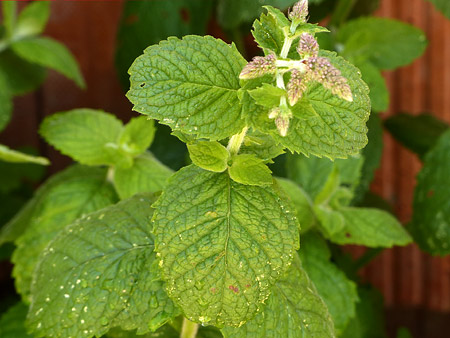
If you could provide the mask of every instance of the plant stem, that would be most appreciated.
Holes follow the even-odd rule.
[[[192,322],[186,318],[183,318],[183,322],[181,331],[180,336],[180,338],[194,338],[196,337],[199,326],[199,324]]]
[[[228,144],[227,148],[231,155],[236,155],[238,152],[242,144],[246,134],[248,130],[247,126],[243,128],[243,130],[238,134],[236,134],[231,137]]]

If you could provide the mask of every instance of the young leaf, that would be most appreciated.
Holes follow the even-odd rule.
[[[33,163],[43,165],[49,165],[50,161],[46,158],[38,156],[29,155],[18,151],[13,150],[6,146],[0,144],[0,161],[3,161],[15,163]]]
[[[50,15],[50,2],[44,1],[39,1],[28,4],[21,12],[18,18],[17,22],[17,26],[14,33],[14,37],[16,38],[29,36],[41,34],[44,30]]]
[[[226,170],[228,166],[229,153],[227,149],[222,145],[218,142],[214,141],[210,142],[206,141],[202,141],[187,145],[189,152],[190,157],[193,163],[198,166],[206,170],[214,172],[222,172]]]
[[[267,304],[262,313],[258,314],[255,318],[238,328],[227,327],[221,330],[225,338],[258,337],[286,337],[295,338],[310,337],[335,338],[333,323],[326,306],[302,266],[296,254],[292,265],[288,271],[275,285],[272,289],[272,293],[268,299]]]
[[[415,189],[413,205],[414,209],[412,221],[408,229],[410,230],[415,240],[422,249],[432,254],[446,255],[450,253],[450,174],[450,129],[442,135],[435,146],[427,153],[424,159],[424,165],[417,178],[418,183]]]
[[[45,69],[38,65],[27,61],[21,58],[9,48],[0,53],[0,78],[3,78],[4,82],[8,84],[8,90],[13,95],[21,95],[36,89],[44,81],[46,74]],[[9,2],[14,2],[12,1],[5,1],[2,3]]]
[[[155,135],[156,129],[154,125],[154,121],[147,118],[148,117],[140,116],[131,119],[125,126],[120,135],[119,140],[119,146],[125,150],[125,151],[133,156],[136,156],[145,152],[149,148],[153,141]]]
[[[137,196],[83,217],[63,230],[49,245],[40,257],[40,264],[33,281],[32,292],[33,300],[28,317],[28,325],[37,336],[88,338],[105,334],[110,328],[118,326],[126,330],[136,330],[139,335],[158,328],[180,313],[164,291],[155,260],[153,237],[149,231],[148,222],[154,210],[150,206],[153,199],[153,195],[137,195]]]
[[[167,180],[172,174],[172,170],[161,163],[152,155],[149,153],[145,153],[134,159],[133,166],[129,168],[116,168],[114,174],[114,186],[120,198],[123,199],[130,197],[137,193],[149,192],[154,193],[160,191],[165,187]]]
[[[52,39],[44,37],[32,37],[34,38],[21,39],[16,41],[11,44],[13,51],[26,60],[30,62],[35,63],[41,66],[47,67],[55,70],[72,80],[81,88],[85,88],[85,83],[77,63],[74,57],[68,49],[62,44]]]
[[[395,218],[390,214],[384,211],[378,209],[345,207],[338,210],[346,222],[342,230],[329,236],[331,241],[340,244],[355,244],[364,245],[370,247],[391,247],[395,245],[403,246],[409,244],[412,240],[409,234]]]
[[[237,326],[252,318],[261,307],[263,301],[270,295],[270,288],[287,268],[298,245],[298,225],[293,215],[271,186],[263,187],[241,185],[230,179],[227,173],[212,173],[192,165],[182,169],[169,179],[169,184],[155,205],[154,227],[156,250],[161,256],[160,264],[169,295],[173,299],[180,305],[186,317],[193,321],[211,325],[221,326],[226,325]]]
[[[427,113],[424,113],[419,115],[401,114],[397,114],[387,119],[384,124],[386,128],[393,137],[404,146],[418,155],[422,160],[425,155],[437,142],[442,134],[447,131],[450,127],[447,123],[438,119],[432,115]]]
[[[262,86],[248,92],[258,105],[261,105],[266,107],[271,108],[280,104],[280,98],[287,95],[285,90],[269,84],[265,83],[264,82]]]
[[[283,147],[275,142],[271,136],[257,131],[253,131],[248,132],[244,139],[244,140],[239,152],[242,154],[252,154],[263,160],[266,163],[273,163],[272,159],[284,153]]]
[[[253,29],[252,34],[256,42],[260,48],[264,50],[265,54],[267,55],[271,52],[275,53],[278,55],[280,54],[284,41],[285,36],[283,31],[277,24],[276,19],[272,15],[266,14],[262,14],[259,20],[255,20],[253,24]]]
[[[229,175],[235,182],[247,185],[256,185],[258,186],[269,185],[273,183],[273,181],[270,169],[264,164],[263,160],[258,158],[254,155],[250,154],[240,154],[233,158],[231,167],[229,169]]]
[[[69,111],[55,114],[48,117],[44,120],[40,127],[40,133],[46,140],[49,143],[64,154],[69,156],[80,163],[88,165],[104,165],[113,164],[115,159],[111,155],[106,149],[109,144],[116,145],[122,130],[122,123],[115,116],[99,110],[85,109],[76,109]]]
[[[185,36],[182,40],[172,37],[155,45],[148,47],[141,56],[137,58],[129,70],[131,86],[127,96],[134,105],[134,110],[159,120],[161,123],[169,125],[173,130],[179,130],[188,134],[196,134],[198,138],[207,138],[211,140],[219,140],[237,133],[244,127],[244,122],[241,118],[241,108],[236,92],[240,88],[238,76],[246,62],[234,46],[209,36],[204,37],[196,36]]]
[[[343,56],[352,60],[365,62],[368,60],[381,70],[388,70],[393,69],[410,64],[414,60],[422,55],[427,45],[426,37],[421,30],[411,25],[395,20],[383,18],[369,17],[371,18],[362,18],[350,21],[341,27],[337,34],[337,42],[344,44]]]
[[[32,207],[24,212],[23,217],[29,221],[26,231],[15,241],[17,247],[12,256],[14,264],[13,274],[16,280],[16,288],[25,301],[29,301],[29,293],[32,275],[38,261],[38,256],[59,231],[76,219],[81,216],[109,205],[115,202],[117,198],[112,185],[106,181],[106,170],[99,168],[90,168],[79,166],[74,166],[64,176],[65,180],[55,180],[45,192],[37,196],[37,200],[31,202]],[[16,218],[16,222],[20,224],[21,220]]]
[[[276,180],[293,204],[296,211],[296,215],[300,225],[300,229],[302,233],[310,229],[316,222],[316,218],[313,209],[313,204],[309,196],[296,184],[292,181],[282,178],[276,178]]]
[[[319,227],[322,232],[327,237],[332,236],[342,230],[345,226],[345,220],[343,216],[338,212],[327,206],[323,205],[314,205],[314,211],[319,222]]]
[[[325,242],[318,236],[310,232],[302,237],[302,244],[300,252],[299,250],[301,260],[304,268],[315,286],[320,296],[325,302],[333,320],[338,337],[344,329],[351,318],[355,316],[355,308],[358,298],[356,288],[356,284],[347,278],[343,271],[337,268],[334,264],[330,262],[331,254]]]
[[[33,338],[33,336],[27,333],[27,330],[25,326],[25,321],[28,310],[28,306],[21,302],[19,302],[7,310],[0,318],[0,336],[3,338]]]
[[[286,137],[281,136],[272,120],[268,116],[268,109],[245,114],[248,121],[254,128],[271,134],[275,140],[293,152],[302,153],[308,156],[311,154],[319,157],[342,158],[357,154],[367,143],[367,129],[365,125],[370,113],[370,103],[367,86],[361,79],[359,70],[334,53],[322,50],[319,55],[328,58],[335,68],[339,69],[347,80],[353,94],[353,101],[349,102],[334,95],[320,84],[315,82],[310,84],[301,101],[309,103],[300,107],[308,107],[313,110],[313,115],[310,111],[306,114],[310,118],[298,118],[295,114],[291,120]],[[242,101],[243,106],[249,103]]]

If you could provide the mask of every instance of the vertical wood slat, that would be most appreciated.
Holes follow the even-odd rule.
[[[113,61],[116,31],[121,11],[121,2],[70,2],[62,1],[52,3],[52,15],[46,34],[64,43],[75,55],[86,78],[88,89],[82,92],[70,81],[51,71],[42,91],[44,115],[79,107],[86,107],[103,109],[124,118],[131,116],[131,108],[118,84]],[[450,123],[450,36],[450,23],[425,0],[382,0],[378,15],[393,18],[412,23],[425,31],[430,41],[426,55],[412,65],[398,71],[384,74],[391,96],[390,110],[382,116],[386,117],[404,111],[416,114],[426,110]],[[362,271],[364,276],[383,292],[387,306],[401,305],[408,306],[425,306],[432,310],[450,311],[450,258],[434,258],[422,253],[414,244],[407,247],[387,250]],[[383,160],[372,187],[374,191],[393,204],[400,219],[405,222],[410,220],[412,196],[416,174],[421,166],[416,158],[397,144],[386,133]],[[29,144],[39,145],[36,130],[38,124],[37,103],[33,94],[15,100],[14,120],[0,139],[13,146]],[[49,156],[56,164],[51,171],[60,170],[69,161],[51,149]],[[362,249],[356,248],[354,252],[361,255]]]

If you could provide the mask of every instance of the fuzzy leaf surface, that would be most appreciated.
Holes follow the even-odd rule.
[[[225,338],[243,338],[278,337],[294,338],[317,337],[330,338],[335,337],[333,323],[326,306],[301,264],[296,254],[294,262],[288,271],[275,285],[264,309],[262,313],[258,314],[255,318],[238,328],[227,327],[221,330]]]
[[[370,61],[377,67],[382,70],[386,70],[393,69],[410,64],[414,60],[422,55],[427,45],[427,41],[424,33],[419,29],[411,25],[395,20],[383,18],[369,17],[371,18],[360,18],[348,22],[340,28],[337,37],[338,42],[344,44],[343,56],[355,61]]]
[[[355,316],[355,308],[358,297],[355,283],[347,278],[345,274],[330,261],[331,254],[325,242],[319,236],[309,233],[302,237],[302,246],[300,252],[300,257],[303,267],[317,289],[320,296],[325,302],[333,320],[337,335],[339,335],[345,328],[350,319]]]
[[[339,214],[343,216],[345,224],[342,230],[329,236],[331,241],[340,244],[355,244],[364,245],[370,247],[391,247],[395,245],[403,246],[409,244],[412,240],[412,238],[395,217],[388,213],[379,209],[346,207],[339,210]]]
[[[110,144],[115,146],[122,131],[122,123],[115,116],[99,110],[85,109],[75,109],[70,111],[52,115],[46,118],[40,127],[40,133],[45,139],[49,143],[64,154],[69,156],[80,163],[88,165],[106,165],[114,163],[114,160],[106,149]]]
[[[259,186],[272,184],[272,178],[270,169],[264,163],[262,159],[258,158],[254,155],[250,154],[240,154],[233,158],[233,162],[229,169],[229,175],[235,182],[247,185],[255,185]]]
[[[138,195],[132,198],[90,214],[78,220],[63,230],[49,245],[40,257],[40,264],[35,274],[32,289],[33,300],[28,317],[28,324],[37,336],[87,338],[104,335],[110,328],[119,326],[126,330],[137,329],[137,333],[145,333],[156,329],[180,312],[164,292],[155,260],[154,243],[149,227],[149,219],[154,212],[150,205],[154,200],[153,195]]]
[[[53,69],[72,80],[81,88],[85,88],[85,82],[76,60],[69,50],[64,45],[57,41],[46,37],[35,37],[31,38],[23,39],[14,42],[11,46],[15,53],[29,62],[35,63],[41,66]]]
[[[270,288],[287,269],[298,244],[298,225],[293,214],[271,186],[264,187],[241,185],[230,179],[228,173],[212,173],[192,165],[182,169],[169,179],[169,184],[155,205],[154,230],[156,242],[156,250],[161,256],[160,264],[169,295],[182,309],[186,317],[193,321],[218,326],[228,325],[237,326],[252,318],[262,306],[262,302],[270,295]]]
[[[424,165],[417,178],[418,182],[415,191],[413,204],[414,210],[412,222],[409,227],[415,240],[423,250],[433,254],[445,255],[450,253],[450,187],[450,131],[446,131],[441,137],[433,148],[427,154],[424,159]]]
[[[15,219],[16,225],[28,221],[26,231],[15,241],[16,247],[12,257],[14,264],[13,274],[17,290],[22,296],[24,300],[28,301],[31,281],[33,272],[38,262],[38,256],[59,231],[79,217],[83,215],[114,203],[117,199],[112,185],[106,181],[106,170],[101,168],[93,168],[78,166],[73,166],[60,176],[64,179],[54,180],[26,206],[20,218]]]
[[[357,154],[367,143],[367,130],[366,125],[370,112],[370,100],[368,96],[368,87],[362,80],[358,69],[334,53],[326,51],[321,51],[321,56],[329,58],[334,67],[341,71],[342,75],[347,79],[353,93],[353,102],[349,102],[334,95],[320,84],[316,83],[310,83],[302,99],[293,108],[294,116],[291,120],[288,132],[285,137],[281,136],[276,128],[273,120],[269,119],[267,109],[254,111],[253,114],[245,114],[249,122],[255,128],[271,134],[275,140],[293,152],[302,153],[308,156],[315,155],[319,157],[342,158]],[[249,104],[243,101],[243,105]],[[305,119],[300,117],[306,115]]]
[[[193,163],[198,166],[206,170],[217,172],[222,172],[226,170],[228,165],[227,164],[229,156],[228,150],[220,143],[215,141],[211,142],[205,141],[201,141],[196,143],[190,144],[189,143],[187,147],[189,151],[190,157]]]
[[[145,153],[134,159],[133,166],[129,168],[116,168],[114,175],[114,186],[120,198],[123,199],[130,197],[137,193],[149,192],[154,193],[162,190],[166,185],[168,178],[172,175],[173,171],[157,160],[154,156],[149,153]]]
[[[241,118],[241,108],[236,92],[240,88],[238,76],[246,62],[234,45],[229,45],[222,41],[209,36],[202,37],[192,35],[179,39],[172,36],[156,45],[148,47],[141,56],[137,58],[129,70],[131,86],[127,96],[134,105],[134,110],[159,120],[161,123],[169,125],[173,130],[179,130],[188,134],[195,134],[200,138],[207,138],[211,140],[219,140],[237,133],[243,128],[244,122]]]

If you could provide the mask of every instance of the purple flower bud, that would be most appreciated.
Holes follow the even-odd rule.
[[[307,33],[303,33],[301,36],[298,47],[297,46],[297,51],[302,58],[315,57],[318,55],[319,50],[319,46],[316,40],[312,35]]]
[[[342,76],[340,71],[333,66],[327,58],[321,57],[311,57],[304,62],[307,68],[306,72],[312,81],[316,81],[322,84],[326,88],[330,90],[333,94],[338,96],[345,100],[352,102],[353,98],[350,87],[348,84],[346,79]]]
[[[296,24],[304,23],[306,22],[306,18],[308,15],[308,0],[301,0],[294,4],[293,8],[289,12],[288,16],[290,20],[294,22]]]
[[[240,79],[250,79],[260,77],[267,74],[272,74],[276,73],[277,68],[276,67],[276,59],[275,55],[271,54],[263,58],[259,56],[253,58],[253,60],[246,65],[241,72],[239,76]]]
[[[291,77],[287,85],[287,91],[289,103],[291,106],[295,105],[302,96],[305,91],[307,90],[306,79],[304,77],[305,74],[303,74],[299,71],[295,69],[293,69],[291,73]]]

